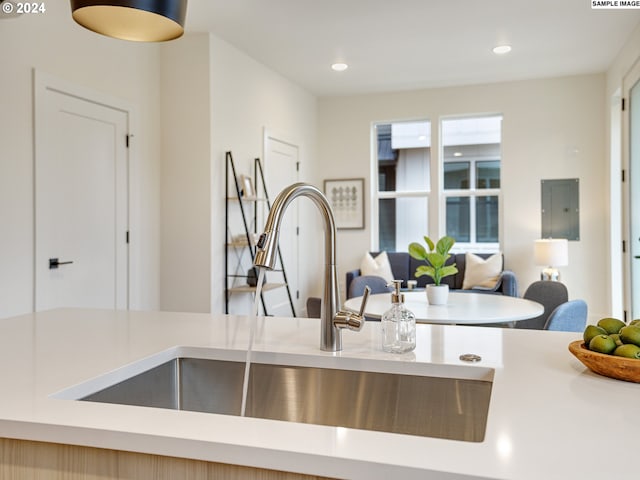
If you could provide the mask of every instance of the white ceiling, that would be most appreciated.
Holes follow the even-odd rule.
[[[187,32],[210,31],[247,54],[317,95],[337,95],[483,83],[601,72],[606,70],[640,21],[640,9],[612,10],[591,10],[591,0],[188,0]],[[511,44],[514,50],[506,56],[495,56],[490,49],[501,43]],[[351,68],[341,73],[330,71],[330,63],[345,61]]]

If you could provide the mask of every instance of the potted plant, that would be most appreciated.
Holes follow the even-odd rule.
[[[409,254],[415,259],[424,261],[428,264],[418,266],[415,273],[415,277],[426,275],[432,278],[435,283],[427,285],[426,291],[429,303],[435,305],[441,305],[446,304],[448,295],[448,284],[441,285],[441,280],[446,277],[455,274],[458,270],[455,264],[445,265],[450,256],[449,252],[455,243],[455,239],[449,236],[445,236],[439,239],[436,244],[427,236],[423,237],[429,249],[428,252],[421,243],[413,242],[408,247]]]

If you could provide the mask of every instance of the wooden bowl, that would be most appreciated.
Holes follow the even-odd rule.
[[[640,359],[635,359],[604,354],[592,351],[587,348],[582,340],[578,340],[569,344],[569,351],[588,368],[594,372],[601,375],[616,379],[633,382],[640,383]]]

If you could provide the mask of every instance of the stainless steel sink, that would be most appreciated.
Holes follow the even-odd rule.
[[[250,369],[246,416],[270,419],[478,442],[484,440],[492,382],[486,379],[440,377],[305,366],[295,366],[253,362]],[[240,415],[245,363],[238,361],[192,358],[176,358],[97,392],[80,398],[87,401],[166,408],[231,415]]]

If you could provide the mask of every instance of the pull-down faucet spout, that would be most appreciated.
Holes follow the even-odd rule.
[[[277,250],[279,238],[279,232],[284,212],[292,201],[301,195],[310,198],[320,211],[324,225],[325,252],[324,285],[321,307],[321,349],[327,351],[338,351],[342,350],[341,328],[348,328],[354,330],[360,330],[364,323],[364,305],[366,301],[367,292],[363,301],[363,306],[360,313],[355,313],[339,311],[340,303],[337,278],[336,261],[336,229],[332,210],[324,194],[314,186],[303,183],[296,183],[284,189],[276,198],[271,208],[265,224],[265,229],[257,243],[257,249],[253,265],[273,270],[276,264]]]

